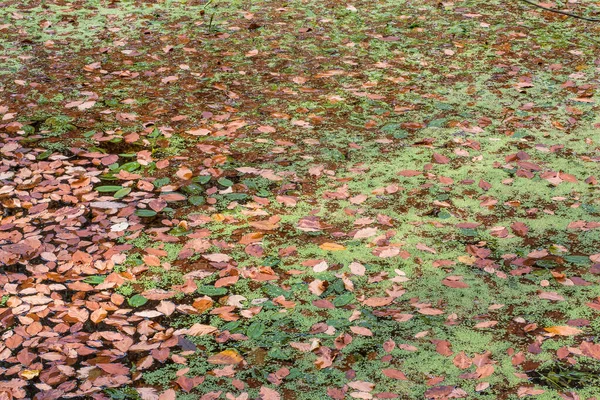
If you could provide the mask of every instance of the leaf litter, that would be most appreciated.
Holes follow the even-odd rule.
[[[274,9],[271,4],[212,3],[98,4],[80,1],[53,4],[7,1],[0,40],[8,73],[0,75],[0,252],[0,394],[3,398],[188,399],[428,398],[592,398],[597,395],[600,349],[598,339],[600,240],[599,168],[596,27],[539,10],[474,2],[369,3],[293,2]],[[589,2],[569,4],[580,12]]]

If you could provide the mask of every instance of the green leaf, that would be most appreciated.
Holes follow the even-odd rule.
[[[52,153],[52,151],[51,150],[47,150],[39,154],[36,158],[38,160],[44,160],[48,158]]]
[[[398,132],[393,133],[393,137],[397,139],[404,139],[408,137],[408,133],[407,132],[403,130],[396,131]]]
[[[158,138],[162,134],[160,130],[156,128],[151,132],[151,133],[146,136],[149,138]]]
[[[449,211],[443,210],[438,213],[438,218],[443,219],[447,219],[452,217],[452,215],[448,212]]]
[[[136,215],[140,217],[153,217],[157,215],[157,214],[155,211],[147,209],[139,209],[135,211],[135,215]]]
[[[114,181],[119,179],[114,176],[114,173],[108,173],[100,176],[101,180]]]
[[[341,307],[346,305],[353,301],[354,297],[354,295],[350,292],[348,292],[336,297],[332,302],[336,307]]]
[[[547,268],[549,269],[558,267],[558,263],[552,260],[540,260],[536,261],[535,265],[540,267],[543,268]]]
[[[101,193],[116,192],[124,188],[122,186],[110,185],[104,185],[106,186],[102,186],[96,187],[96,191],[100,192]]]
[[[85,279],[84,278],[84,282],[92,285],[97,285],[101,284],[105,281],[106,277],[105,275],[93,275],[95,276],[90,276]]]
[[[401,130],[400,125],[401,124],[395,123],[388,123],[380,128],[381,131],[385,133],[391,134],[399,130]]]
[[[256,194],[257,196],[262,197],[268,197],[271,193],[268,191],[264,189],[260,189]]]
[[[193,182],[201,184],[205,184],[209,182],[211,178],[211,176],[209,175],[201,175],[196,177],[195,176],[192,180],[192,182]]]
[[[438,118],[440,119],[435,119],[429,122],[428,127],[435,127],[440,128],[445,126],[447,121],[447,119],[445,118]]]
[[[230,180],[226,178],[220,178],[217,182],[221,185],[226,187],[230,187],[233,186],[234,183]]]
[[[347,319],[336,318],[338,319],[329,319],[325,321],[328,325],[332,326],[337,329],[341,329],[352,325]]]
[[[257,339],[261,337],[265,330],[265,325],[260,321],[254,321],[248,328],[246,332],[247,336],[253,339]]]
[[[287,299],[290,295],[290,293],[279,286],[271,284],[268,284],[262,287],[265,293],[274,298],[279,296],[283,296]]]
[[[198,293],[210,296],[215,296],[224,295],[227,293],[227,289],[222,287],[220,288],[215,288],[214,286],[204,285],[199,287],[198,287],[197,291]]]
[[[590,261],[589,257],[585,256],[569,255],[563,257],[565,261],[566,261],[572,264],[579,265],[587,265],[591,262]]]
[[[450,104],[441,102],[437,102],[433,104],[435,107],[441,110],[452,110],[454,107]]]
[[[236,200],[234,201],[240,200],[244,200],[248,198],[248,195],[244,193],[230,193],[225,195],[225,197],[229,200]]]
[[[140,168],[141,164],[138,163],[140,162],[134,161],[123,164],[123,165],[119,168],[128,172],[132,172]]]
[[[477,236],[478,234],[476,229],[464,228],[459,228],[460,231],[463,235],[473,237]]]
[[[128,299],[128,304],[132,307],[139,307],[147,303],[148,299],[143,296],[139,294],[137,294]]]
[[[189,197],[188,201],[193,205],[198,206],[205,204],[206,201],[204,197],[202,196],[195,195],[190,197]]]
[[[232,321],[227,323],[220,328],[221,331],[227,331],[232,332],[240,327],[241,323],[241,321]]]
[[[270,350],[269,349],[268,355],[271,359],[272,358],[279,360],[285,360],[290,359],[290,355],[285,353],[281,348],[277,348],[275,347]]]
[[[122,198],[126,196],[130,193],[132,189],[129,187],[125,188],[123,188],[117,191],[113,196],[118,199]]]
[[[166,185],[170,183],[170,178],[168,177],[165,177],[157,179],[153,182],[153,185],[157,188],[159,188]]]
[[[600,210],[599,208],[593,205],[584,203],[584,204],[581,205],[581,208],[590,214],[599,212]]]
[[[171,235],[176,236],[182,236],[187,234],[191,232],[185,228],[180,226],[175,226],[170,232]]]
[[[203,187],[196,183],[192,183],[182,188],[182,190],[188,193],[194,194],[198,194],[203,192],[202,191],[205,189]]]
[[[280,264],[281,260],[280,258],[272,256],[268,256],[262,261],[261,265],[269,267],[272,267],[277,265]]]

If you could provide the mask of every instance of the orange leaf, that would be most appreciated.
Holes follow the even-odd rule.
[[[219,353],[209,357],[207,360],[209,364],[237,364],[243,361],[243,357],[238,353],[234,350],[226,350]]]
[[[577,335],[583,332],[582,330],[573,327],[567,326],[553,326],[551,327],[547,327],[543,329],[547,331],[547,332],[563,336],[572,336]]]
[[[192,305],[198,312],[203,313],[203,312],[208,310],[209,309],[213,306],[213,302],[212,299],[207,299],[203,298],[195,301]]]
[[[337,243],[332,243],[326,242],[328,243],[324,243],[319,246],[322,250],[329,251],[339,251],[347,249],[342,245],[336,244]]]
[[[232,285],[236,283],[240,277],[237,275],[234,276],[230,276],[218,279],[214,284],[215,288],[223,287]]]
[[[239,242],[241,244],[249,244],[261,241],[264,235],[263,233],[259,232],[252,232],[254,233],[250,233],[243,236],[242,237]]]
[[[90,317],[90,320],[96,324],[97,324],[106,318],[108,314],[106,310],[102,308],[99,308],[93,312]]]
[[[429,315],[440,315],[445,313],[441,310],[429,307],[426,308],[422,308],[418,310],[417,310],[420,314]]]

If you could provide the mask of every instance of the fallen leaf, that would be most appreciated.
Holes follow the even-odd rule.
[[[211,356],[207,360],[208,363],[213,364],[238,364],[243,361],[243,357],[235,350],[226,350]],[[212,328],[215,329],[217,328]]]
[[[341,251],[347,249],[342,245],[340,245],[335,243],[331,243],[325,242],[327,243],[324,243],[319,246],[322,250],[329,251]]]
[[[567,336],[572,336],[577,335],[583,333],[583,331],[577,328],[576,328],[569,326],[550,326],[552,327],[547,327],[543,329],[548,332],[556,335]]]

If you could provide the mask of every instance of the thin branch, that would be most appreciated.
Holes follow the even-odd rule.
[[[538,8],[551,12],[556,13],[567,16],[591,22],[600,22],[600,19],[596,18],[591,18],[575,14],[574,14],[556,9],[545,7],[539,4],[529,0],[520,0]]]

